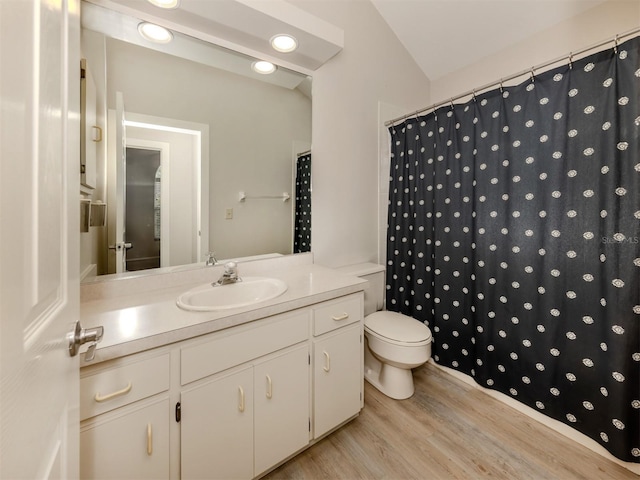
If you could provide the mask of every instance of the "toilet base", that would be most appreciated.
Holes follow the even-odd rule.
[[[399,368],[388,364],[384,364],[374,357],[367,348],[365,352],[364,379],[385,395],[391,398],[400,400],[409,398],[413,395],[415,390],[413,380],[412,370]]]

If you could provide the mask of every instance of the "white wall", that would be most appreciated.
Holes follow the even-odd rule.
[[[312,248],[316,262],[328,266],[338,266],[365,261],[378,261],[378,139],[380,122],[378,116],[379,101],[397,107],[401,112],[408,111],[416,105],[427,106],[429,99],[429,81],[412,59],[369,1],[291,0],[293,4],[343,29],[345,33],[344,50],[313,73],[312,208]]]
[[[215,251],[219,259],[266,253],[290,253],[292,244],[292,201],[246,199],[242,204],[238,200],[238,193],[243,190],[248,195],[292,194],[292,159],[293,142],[311,142],[311,100],[296,90],[291,90],[173,57],[170,63],[160,53],[108,39],[108,101],[111,106],[117,90],[124,93],[126,111],[206,124],[210,132],[210,249]],[[226,208],[233,208],[233,220],[224,219]]]
[[[512,45],[505,45],[501,52],[484,58],[480,61],[431,82],[431,104],[439,102],[516,73],[595,44],[636,27],[640,26],[640,1],[636,0],[605,2],[604,3],[527,39]],[[515,81],[516,84],[526,80],[526,76]],[[420,103],[416,102],[413,106],[420,108]]]

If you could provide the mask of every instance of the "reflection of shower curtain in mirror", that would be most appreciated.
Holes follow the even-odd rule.
[[[296,163],[296,186],[295,197],[294,244],[293,253],[309,252],[311,245],[311,152],[299,154]]]

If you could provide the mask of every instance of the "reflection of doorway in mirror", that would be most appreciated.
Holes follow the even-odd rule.
[[[162,150],[153,148],[127,147],[126,153],[125,212],[125,243],[132,246],[126,251],[126,263],[125,267],[128,272],[160,267],[161,239],[161,217],[162,189],[161,176],[161,154]]]
[[[208,180],[208,126],[160,117],[131,113],[127,113],[125,124],[127,151],[131,148],[161,150],[161,172],[159,182],[153,182],[160,192],[154,199],[160,202],[160,218],[147,217],[143,226],[149,230],[149,234],[160,247],[160,264],[142,268],[170,267],[199,262],[204,248],[208,252],[208,181],[203,181],[203,177]],[[133,246],[125,252],[128,260],[137,253],[135,243],[125,240]],[[149,209],[153,207],[153,196],[145,200]],[[127,270],[135,269],[127,266]]]

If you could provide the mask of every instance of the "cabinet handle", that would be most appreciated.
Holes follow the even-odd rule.
[[[94,142],[101,142],[103,137],[102,132],[102,128],[98,126],[92,126],[93,131],[92,140]]]
[[[150,457],[152,455],[153,451],[152,430],[152,426],[150,422],[147,426],[147,453]]]
[[[130,392],[132,388],[132,383],[133,382],[129,381],[127,386],[124,388],[115,392],[103,396],[99,393],[96,393],[94,398],[96,402],[104,402],[114,398],[120,396],[124,395]]]
[[[330,356],[328,352],[324,351],[323,350],[323,354],[325,357],[325,365],[323,368],[323,369],[325,372],[329,372],[331,368]]]
[[[349,314],[345,312],[343,314],[336,316],[332,316],[331,318],[335,321],[341,321],[347,319],[349,316]]]
[[[245,408],[245,396],[243,388],[240,386],[238,387],[239,395],[239,402],[238,409],[240,412],[244,412]]]
[[[267,385],[266,397],[267,399],[271,399],[272,397],[272,380],[270,376],[268,375],[266,375]]]

